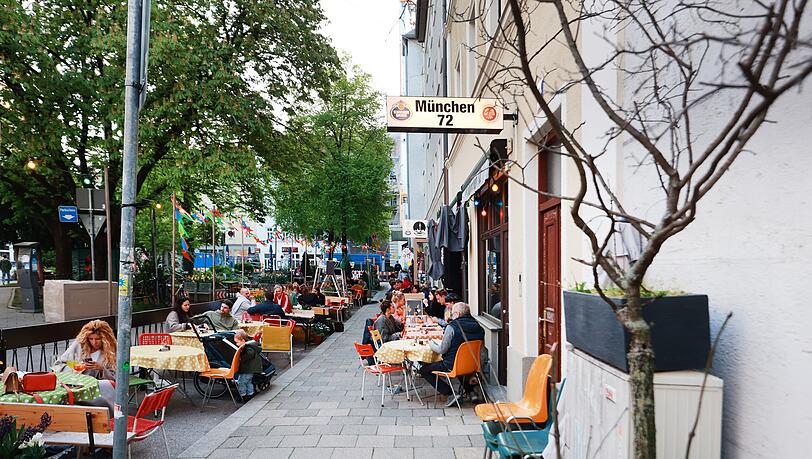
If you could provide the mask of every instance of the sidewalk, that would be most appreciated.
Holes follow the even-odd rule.
[[[438,409],[433,409],[433,400],[429,396],[429,406],[422,406],[416,401],[406,401],[405,394],[387,395],[384,408],[380,407],[380,393],[374,379],[367,378],[365,400],[360,400],[361,374],[353,344],[361,339],[365,319],[374,316],[378,307],[376,303],[362,307],[346,324],[346,331],[332,335],[316,349],[273,382],[271,389],[252,400],[183,452],[179,457],[190,458],[351,458],[355,459],[376,458],[396,459],[405,458],[481,458],[484,446],[479,422],[470,404],[463,404],[464,416],[456,407],[446,410],[441,403]],[[434,394],[431,388],[426,394]]]
[[[34,313],[22,312],[18,309],[11,308],[10,306],[12,303],[15,291],[18,287],[0,287],[0,328],[13,328],[45,324],[44,313]]]

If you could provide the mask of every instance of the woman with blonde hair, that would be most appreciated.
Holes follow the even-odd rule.
[[[116,357],[116,349],[117,343],[113,330],[107,322],[100,320],[92,320],[83,326],[74,341],[55,363],[53,368],[55,372],[77,371],[100,380],[101,398],[111,411],[115,401],[115,393],[113,383],[115,379]],[[68,362],[74,362],[73,367],[68,366]]]

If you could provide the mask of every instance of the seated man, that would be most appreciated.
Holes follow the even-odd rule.
[[[274,296],[274,292],[269,291],[265,293],[265,300],[264,302],[248,308],[247,312],[250,314],[277,315],[283,319],[287,318],[282,306],[273,301]]]
[[[395,310],[395,305],[391,301],[385,300],[380,304],[381,314],[374,323],[373,327],[381,333],[383,343],[400,339],[403,326],[394,316]]]
[[[217,331],[234,330],[239,328],[239,322],[231,314],[231,308],[233,304],[231,300],[224,300],[221,304],[219,309],[205,312],[194,317],[207,317],[211,322]]]
[[[452,407],[462,395],[459,391],[455,397],[452,393],[452,389],[447,383],[445,377],[433,375],[432,371],[448,372],[453,368],[455,357],[460,346],[463,342],[471,340],[484,340],[484,330],[470,314],[470,308],[465,302],[457,302],[453,305],[451,319],[445,329],[442,342],[431,341],[429,345],[432,350],[442,355],[443,361],[423,365],[419,370],[419,374],[433,387],[437,385],[438,392],[448,397],[446,407]]]

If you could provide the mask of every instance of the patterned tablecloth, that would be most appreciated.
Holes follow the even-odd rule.
[[[79,373],[71,372],[64,372],[56,373],[58,382],[68,385],[73,392],[74,396],[74,402],[91,400],[100,397],[99,381],[93,377]],[[37,392],[40,396],[45,404],[68,404],[68,393],[66,389],[58,384],[55,390]],[[37,403],[33,396],[23,393],[9,393],[0,396],[0,402]],[[0,387],[1,392],[4,387]]]
[[[201,372],[209,369],[209,363],[204,351],[200,348],[172,344],[169,351],[159,351],[161,345],[151,345],[135,346],[131,347],[131,365],[148,368],[157,369]]]
[[[395,364],[400,363],[407,359],[414,362],[424,362],[428,363],[435,362],[442,360],[442,356],[432,351],[428,345],[418,344],[414,344],[414,340],[397,340],[384,343],[378,350],[375,355],[378,360],[385,363]]]
[[[187,331],[175,332],[171,332],[172,339],[173,345],[176,345],[194,347],[200,349],[204,349],[202,342],[198,338],[194,331],[188,330]],[[201,337],[210,335],[213,332],[199,332]]]
[[[248,335],[252,336],[261,331],[263,326],[265,325],[264,322],[240,322],[239,324],[240,328],[244,329]]]
[[[422,340],[442,340],[443,336],[443,328],[439,327],[406,327],[403,339],[414,339],[416,338]]]

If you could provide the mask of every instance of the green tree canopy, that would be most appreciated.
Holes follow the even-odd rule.
[[[338,58],[326,38],[316,32],[324,18],[316,0],[292,0],[281,3],[258,0],[170,0],[153,3],[149,69],[149,92],[141,116],[138,186],[139,199],[166,199],[171,192],[179,191],[187,203],[206,193],[221,209],[236,208],[255,214],[267,207],[269,176],[296,159],[274,146],[280,136],[278,116],[324,94],[338,68]],[[6,0],[0,8],[0,213],[7,217],[6,229],[23,224],[47,228],[56,249],[58,276],[70,273],[70,248],[79,228],[58,224],[56,207],[74,202],[75,189],[86,176],[96,183],[105,164],[110,168],[111,194],[115,194],[121,180],[125,43],[127,4],[122,0],[46,0],[31,2]],[[119,233],[119,208],[114,205],[111,234],[116,241]],[[40,167],[33,171],[23,169],[28,158],[37,158]],[[103,256],[103,238],[98,239],[96,252]]]
[[[349,76],[341,78],[331,87],[329,99],[306,112],[292,118],[282,146],[304,160],[286,174],[277,177],[273,192],[275,221],[286,231],[318,238],[325,237],[331,241],[366,241],[373,233],[383,237],[388,233],[388,224],[393,208],[388,204],[391,196],[387,180],[392,168],[390,154],[394,143],[387,134],[380,118],[381,95],[370,88],[370,77],[354,67]]]

